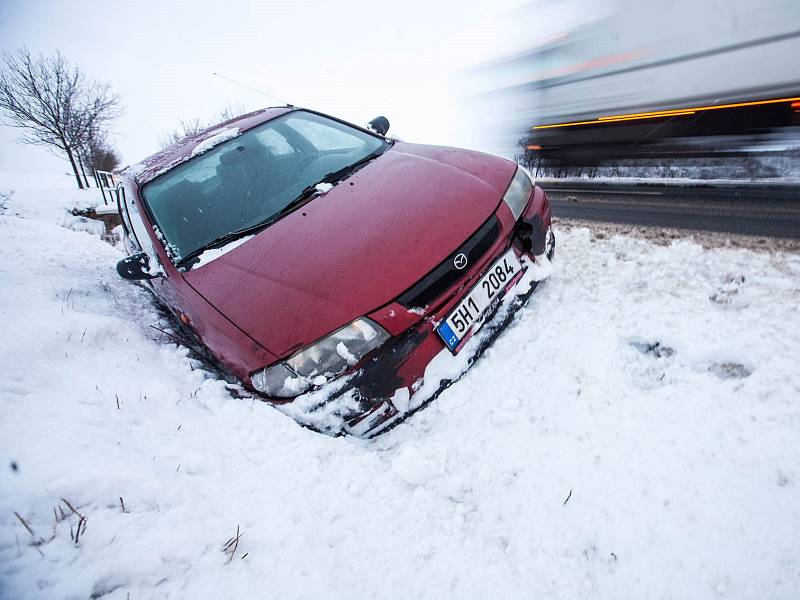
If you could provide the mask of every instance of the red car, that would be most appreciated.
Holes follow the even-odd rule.
[[[405,143],[384,137],[389,121],[379,116],[368,130],[310,110],[282,107],[262,110],[222,123],[125,170],[118,196],[128,255],[116,269],[126,279],[147,281],[156,295],[245,386],[308,425],[329,432],[345,431],[365,437],[380,432],[429,400],[461,375],[529,296],[537,283],[525,273],[553,255],[550,206],[544,193],[515,162],[472,151]]]

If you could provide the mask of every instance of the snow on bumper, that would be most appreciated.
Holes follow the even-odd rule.
[[[390,341],[356,372],[315,391],[301,396],[289,403],[277,406],[280,410],[300,423],[318,431],[334,435],[346,433],[360,437],[371,437],[386,430],[426,404],[462,376],[512,319],[517,310],[525,304],[538,284],[552,273],[552,264],[545,254],[532,259],[524,254],[521,258],[525,270],[520,278],[483,320],[473,325],[474,333],[457,354],[453,354],[445,347],[435,331],[435,322],[426,319]],[[552,257],[550,245],[548,252]]]

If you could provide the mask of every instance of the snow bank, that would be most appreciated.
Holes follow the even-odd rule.
[[[94,187],[84,190],[79,190],[72,175],[64,174],[15,173],[0,173],[0,191],[7,190],[15,192],[7,203],[6,215],[25,215],[26,217],[66,226],[74,220],[67,210],[74,208],[84,209],[93,208],[103,204],[103,200],[100,189]]]
[[[621,235],[598,241],[584,228],[560,233],[554,273],[472,371],[424,410],[375,441],[325,437],[300,427],[278,411],[258,401],[235,399],[154,328],[163,326],[147,292],[116,277],[114,265],[121,255],[94,235],[63,229],[41,206],[58,200],[17,190],[8,215],[0,217],[0,277],[7,293],[1,295],[0,391],[0,596],[11,598],[361,598],[643,598],[797,598],[800,588],[797,532],[800,527],[800,414],[797,357],[800,353],[800,256],[726,249],[706,250],[686,240],[662,247]],[[241,536],[232,559],[222,549],[239,527]],[[70,539],[80,520],[65,501],[87,520],[77,545]]]

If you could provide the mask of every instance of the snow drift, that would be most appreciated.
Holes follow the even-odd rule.
[[[703,248],[687,240],[660,247],[633,237],[594,238],[588,229],[561,229],[554,273],[482,359],[460,382],[403,424],[374,441],[327,437],[302,428],[282,413],[258,401],[236,399],[153,326],[163,328],[149,293],[116,277],[113,265],[122,255],[91,232],[70,230],[65,208],[93,196],[6,175],[0,185],[16,191],[0,221],[1,336],[0,431],[0,596],[6,598],[439,598],[536,597],[559,598],[797,598],[800,588],[797,532],[800,527],[800,402],[797,357],[800,353],[800,255]]]

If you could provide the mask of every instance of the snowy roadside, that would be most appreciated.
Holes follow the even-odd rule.
[[[689,187],[704,186],[721,186],[754,187],[760,188],[772,186],[795,187],[800,184],[800,177],[794,176],[744,179],[740,178],[662,177],[610,176],[599,176],[593,177],[584,176],[580,177],[536,177],[536,183],[545,187],[549,184],[573,184],[590,183],[594,185],[617,184],[623,184],[647,186],[685,186]]]
[[[84,198],[64,185],[46,188],[0,179],[0,185],[16,191],[0,224],[0,312],[4,323],[0,341],[0,455],[0,597],[7,598],[469,598],[505,597],[592,598],[796,598],[800,592],[800,387],[796,364],[800,349],[800,254],[703,247],[683,239],[661,245],[632,236],[591,234],[588,229],[559,227],[555,274],[537,290],[528,306],[465,378],[407,421],[374,441],[324,437],[303,428],[263,403],[232,398],[221,383],[194,369],[184,349],[158,341],[158,313],[144,291],[117,278],[114,268],[119,252],[66,218],[63,208]],[[73,541],[79,519],[65,501],[87,520],[77,544]],[[222,549],[238,529],[241,533],[234,555]]]
[[[658,245],[668,245],[680,241],[687,241],[698,244],[704,248],[732,248],[747,249],[756,251],[775,252],[783,251],[793,253],[800,252],[800,239],[795,239],[694,230],[614,223],[553,217],[553,223],[566,231],[578,228],[591,230],[593,238],[602,239],[615,235],[632,236],[647,240]]]

